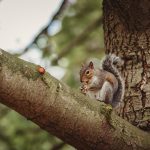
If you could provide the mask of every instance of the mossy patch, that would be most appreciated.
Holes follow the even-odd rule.
[[[9,70],[11,70],[12,73],[19,73],[17,72],[21,73],[21,74],[29,79],[31,79],[35,80],[39,77],[41,76],[39,72],[37,70],[37,65],[33,64],[34,63],[27,62],[16,57],[15,57],[12,55],[2,50],[1,49],[0,62],[0,69],[2,66],[6,66]]]

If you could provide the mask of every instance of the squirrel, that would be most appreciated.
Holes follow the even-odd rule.
[[[80,82],[82,83],[81,90],[82,93],[89,96],[90,98],[94,98],[96,99],[104,102],[111,105],[113,107],[118,107],[118,106],[123,99],[125,90],[124,80],[121,75],[119,71],[116,66],[117,64],[121,64],[121,62],[122,62],[120,58],[113,54],[108,54],[110,55],[106,55],[106,56],[102,63],[102,67],[101,69],[100,64],[98,68],[97,69],[92,61],[85,65],[82,65],[82,67],[80,71]]]

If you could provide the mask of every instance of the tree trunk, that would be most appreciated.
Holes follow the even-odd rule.
[[[150,117],[149,119],[150,113],[150,0],[134,0],[136,1],[128,0],[121,0],[123,1],[115,0],[104,0],[104,24],[105,44],[107,53],[114,53],[121,56],[124,60],[124,66],[122,67],[122,71],[124,76],[126,87],[125,98],[122,107],[120,115],[127,120],[133,124],[141,128],[146,130],[150,130]]]
[[[91,100],[86,97],[78,92],[73,91],[63,83],[60,82],[51,76],[47,73],[41,75],[38,71],[39,66],[33,64],[19,59],[7,53],[0,49],[0,102],[6,105],[15,110],[24,116],[38,125],[43,129],[51,133],[72,145],[77,148],[81,150],[117,150],[119,146],[119,148],[123,150],[134,150],[132,149],[141,150],[150,149],[150,135],[147,133],[138,129],[119,117],[112,111],[111,107],[106,105],[99,101]]]

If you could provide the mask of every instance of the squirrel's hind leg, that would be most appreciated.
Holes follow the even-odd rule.
[[[111,82],[105,81],[101,89],[100,94],[100,100],[108,104],[112,104],[113,96],[113,92],[112,85],[109,83]]]

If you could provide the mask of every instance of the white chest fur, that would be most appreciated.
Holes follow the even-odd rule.
[[[95,76],[94,75],[90,84],[90,85],[94,85],[93,86],[98,82],[98,78]]]

